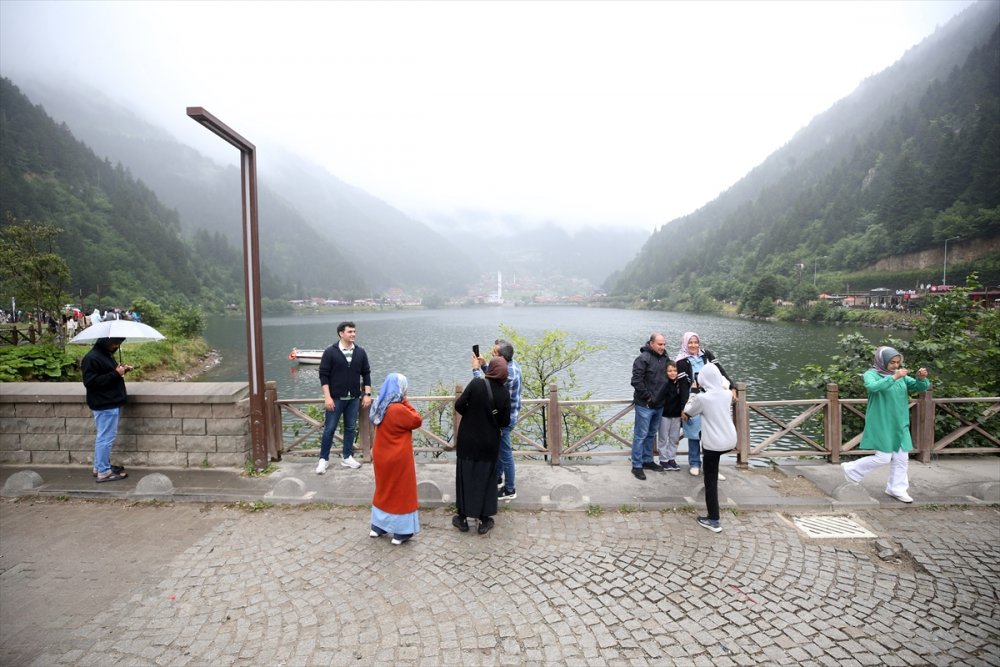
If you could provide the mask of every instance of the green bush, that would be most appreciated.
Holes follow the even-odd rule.
[[[203,313],[199,306],[181,305],[175,307],[167,314],[165,324],[165,331],[169,336],[184,339],[191,339],[201,336],[205,328],[205,322]]]
[[[142,322],[152,327],[157,328],[163,326],[164,320],[163,312],[159,305],[144,297],[138,297],[133,302],[132,309],[139,313]]]
[[[79,370],[76,360],[64,352],[58,345],[24,345],[0,348],[0,381],[6,382],[29,381],[60,381],[68,377],[79,377]]]

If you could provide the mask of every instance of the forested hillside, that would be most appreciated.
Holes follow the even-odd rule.
[[[796,137],[723,195],[697,212],[664,225],[609,286],[618,295],[648,296],[676,303],[698,293],[726,300],[741,300],[766,281],[773,297],[787,297],[804,282],[811,288],[817,264],[823,271],[817,287],[834,292],[892,278],[882,273],[877,279],[868,269],[879,259],[940,246],[947,239],[959,237],[962,242],[1000,237],[1000,17],[995,3],[982,3],[970,8],[886,71],[865,81],[856,92],[817,118]],[[977,260],[974,267],[994,284],[1000,280],[1000,256],[994,252]],[[911,288],[915,271],[900,274]]]
[[[241,208],[238,167],[222,166],[114,103],[102,93],[75,83],[58,85],[31,80],[23,88],[30,98],[44,107],[47,113],[64,122],[76,136],[101,155],[123,164],[154,191],[162,202],[177,211],[182,234],[188,238],[203,232],[219,236],[238,249],[242,247]],[[262,287],[269,296],[280,297],[308,294],[344,297],[368,296],[370,287],[358,263],[316,232],[288,199],[278,195],[263,170],[264,161],[258,153],[258,191],[261,262],[273,278]],[[205,143],[219,141],[206,132]],[[235,269],[241,273],[241,251]]]
[[[56,240],[58,253],[69,266],[68,298],[82,296],[91,305],[100,294],[104,305],[130,306],[134,298],[145,297],[159,303],[193,302],[210,304],[239,300],[242,290],[239,270],[234,275],[228,260],[234,251],[222,240],[206,236],[196,248],[182,240],[177,213],[161,205],[154,193],[122,166],[98,158],[93,151],[73,137],[67,127],[58,125],[39,107],[35,106],[7,79],[0,80],[0,225],[29,221],[62,229]]]

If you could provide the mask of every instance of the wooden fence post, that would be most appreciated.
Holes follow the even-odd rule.
[[[830,382],[826,387],[826,405],[824,409],[824,443],[829,453],[829,462],[836,464],[840,463],[840,457],[842,442],[842,418],[841,407],[839,403],[839,385]]]
[[[737,397],[733,412],[733,417],[737,435],[737,467],[744,470],[748,468],[750,445],[749,411],[746,391],[747,385],[743,382],[736,382],[735,386]]]
[[[358,423],[358,443],[361,447],[363,459],[371,464],[371,454],[374,436],[374,429],[369,414],[369,410],[359,408]],[[360,405],[361,400],[360,397],[358,400]]]
[[[464,388],[460,385],[456,384],[454,388],[454,393],[455,399],[452,403],[452,434],[450,442],[451,450],[454,450],[457,446],[457,437],[461,420],[461,416],[455,408],[458,399],[463,392]]]
[[[915,436],[918,458],[921,463],[930,463],[934,448],[935,436],[935,406],[931,389],[917,396],[916,411],[916,429],[911,422],[911,437]]]
[[[548,446],[550,457],[550,465],[560,465],[560,457],[562,445],[562,433],[561,410],[559,404],[557,384],[551,383],[549,390],[548,421]]]
[[[281,420],[281,411],[277,404],[277,398],[276,381],[265,381],[264,399],[265,437],[268,456],[271,461],[280,461],[283,453],[283,430]]]

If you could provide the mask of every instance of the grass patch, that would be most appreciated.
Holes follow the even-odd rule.
[[[266,501],[259,500],[257,501],[238,501],[226,504],[225,507],[231,509],[235,509],[253,513],[267,510],[274,507],[273,503],[266,502]]]
[[[324,502],[310,503],[304,504],[299,506],[299,509],[306,511],[331,511],[334,507],[333,503],[328,502]]]
[[[257,470],[254,466],[252,461],[248,459],[245,463],[243,475],[247,477],[261,477],[266,476],[278,470],[277,466],[269,462],[265,468],[261,470]]]
[[[597,517],[601,516],[604,512],[604,508],[599,505],[590,504],[587,509],[586,513],[588,517]]]
[[[627,505],[623,505],[618,509],[619,513],[623,515],[628,515],[640,511],[639,508],[633,505],[629,505],[625,504]]]

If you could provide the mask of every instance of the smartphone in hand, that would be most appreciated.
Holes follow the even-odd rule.
[[[476,344],[472,346],[472,352],[474,357],[479,358],[480,356],[480,349],[478,344]]]

